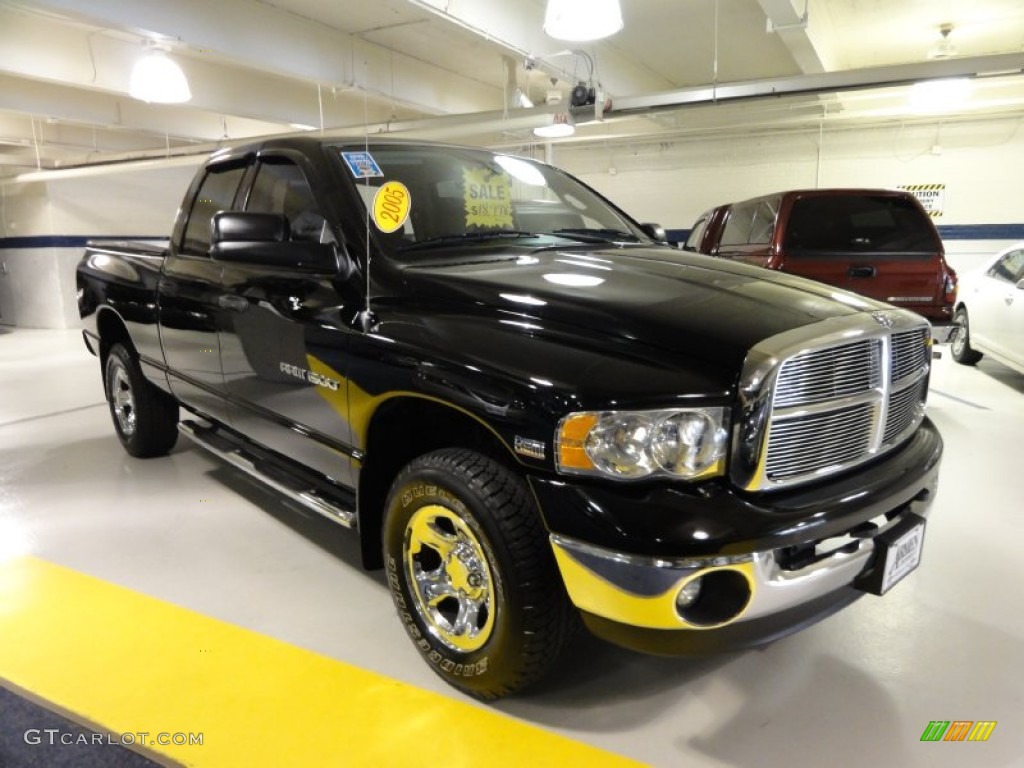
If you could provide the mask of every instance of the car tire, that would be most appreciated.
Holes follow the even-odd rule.
[[[177,441],[178,403],[174,398],[146,380],[139,366],[136,356],[121,344],[115,344],[108,353],[104,369],[105,394],[118,438],[125,449],[131,455],[140,458],[148,458],[167,454]]]
[[[969,318],[966,307],[961,306],[955,312],[953,322],[956,327],[950,343],[951,353],[955,361],[961,364],[970,366],[975,364],[982,358],[983,354],[971,348],[970,343]]]
[[[383,538],[388,580],[395,606],[409,635],[429,666],[450,685],[477,699],[491,700],[516,692],[541,679],[553,667],[580,621],[566,594],[531,494],[522,478],[495,460],[470,449],[444,449],[416,458],[396,477],[386,503]]]

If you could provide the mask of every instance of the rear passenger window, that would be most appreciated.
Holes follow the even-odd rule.
[[[773,236],[779,203],[778,198],[759,202],[754,210],[752,223],[748,243],[769,245]]]
[[[192,206],[182,244],[182,251],[194,255],[208,256],[211,244],[212,218],[218,212],[231,209],[239,185],[245,171],[245,165],[226,168],[212,168],[207,171]]]
[[[745,245],[749,242],[755,206],[747,204],[733,207],[730,211],[720,242],[721,246]]]

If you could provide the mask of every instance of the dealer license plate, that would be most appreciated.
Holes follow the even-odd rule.
[[[920,561],[925,526],[923,522],[914,526],[890,543],[884,553],[884,563],[880,593],[883,594],[915,569]]]

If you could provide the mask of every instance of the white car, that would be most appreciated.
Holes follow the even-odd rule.
[[[984,354],[1024,374],[1024,242],[1020,242],[1001,252],[978,271],[962,277],[954,317],[955,330],[951,340],[951,349],[954,359],[961,364],[974,365]]]

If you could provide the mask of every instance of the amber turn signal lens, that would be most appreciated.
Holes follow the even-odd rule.
[[[567,418],[561,423],[557,443],[559,467],[570,469],[585,470],[594,469],[593,463],[585,451],[585,439],[598,420],[597,413],[581,413]]]

